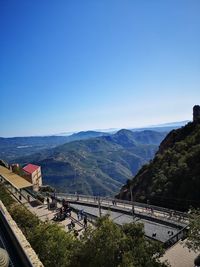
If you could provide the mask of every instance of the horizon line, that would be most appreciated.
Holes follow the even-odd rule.
[[[178,121],[174,122],[167,122],[159,124],[155,124],[140,126],[121,127],[100,129],[96,129],[78,130],[66,132],[64,131],[59,133],[49,134],[33,135],[29,135],[11,136],[0,136],[0,138],[14,138],[33,137],[43,137],[60,136],[68,136],[82,132],[94,131],[99,132],[104,132],[108,133],[113,131],[117,131],[123,129],[131,130],[132,129],[140,129],[151,128],[155,128],[170,127],[170,124],[172,124],[171,126],[176,124],[185,123],[185,124],[191,121],[192,120],[187,119],[187,120]]]

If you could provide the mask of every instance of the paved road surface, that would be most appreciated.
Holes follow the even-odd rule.
[[[166,242],[171,236],[172,231],[174,236],[179,230],[177,227],[173,227],[164,225],[159,223],[153,222],[149,220],[141,219],[138,217],[134,217],[134,220],[131,215],[123,214],[119,212],[111,211],[102,209],[102,215],[109,214],[112,220],[116,223],[120,225],[127,223],[132,223],[130,222],[136,221],[144,224],[144,227],[145,235],[152,238],[153,233],[156,233],[156,236],[153,238],[162,242]],[[99,216],[99,209],[95,207],[91,207],[78,204],[71,204],[71,206],[79,210],[83,210],[86,212],[95,216]],[[169,235],[168,231],[169,232],[171,233]]]

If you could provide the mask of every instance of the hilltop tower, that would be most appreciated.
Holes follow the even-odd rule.
[[[200,106],[199,105],[195,105],[193,108],[193,120],[194,122],[199,121],[200,121]]]

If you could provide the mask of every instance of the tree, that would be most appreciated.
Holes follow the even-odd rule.
[[[76,253],[74,262],[77,262],[73,266],[90,267],[142,267],[146,266],[151,267],[155,267],[168,266],[164,263],[160,263],[159,258],[163,254],[163,250],[160,244],[154,241],[148,240],[144,237],[143,225],[133,223],[124,225],[123,227],[119,227],[107,217],[100,218],[98,221],[95,229],[89,229],[84,236],[80,246]]]
[[[187,243],[186,243],[189,249],[192,249],[194,251],[200,251],[200,210],[198,209],[196,210],[192,210],[192,211],[189,217],[189,229]]]
[[[9,211],[12,217],[16,222],[19,227],[28,239],[31,233],[34,232],[35,228],[39,223],[39,221],[38,217],[33,214],[25,207],[19,204],[15,204],[14,206],[13,204]]]
[[[123,237],[123,233],[119,227],[115,224],[110,221],[107,216],[99,219],[96,225],[96,229],[88,228],[83,237],[79,248],[76,252],[75,258],[76,264],[73,266],[90,267],[94,267],[92,266],[98,267],[102,266],[107,267],[112,266],[112,267],[116,266],[119,261],[118,257],[118,253],[120,250],[120,243]]]
[[[136,266],[141,267],[146,266],[151,267],[168,266],[164,263],[160,263],[159,258],[163,255],[164,251],[164,250],[159,242],[154,241],[150,240],[145,237],[144,232],[143,224],[137,224],[132,223],[128,224],[125,224],[122,228],[123,233],[125,234],[125,238],[123,240],[123,245],[121,249],[122,253],[122,262],[120,266]],[[134,263],[134,265],[127,265],[123,264],[127,261],[131,263]]]
[[[57,266],[62,267],[74,266],[72,260],[73,255],[76,250],[76,247],[79,247],[79,240],[75,238],[72,234],[66,232],[57,225],[48,223],[41,223],[35,228],[30,237],[30,242],[32,246],[37,253],[41,261],[43,262],[44,266],[53,267]]]

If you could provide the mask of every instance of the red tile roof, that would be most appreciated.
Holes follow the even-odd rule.
[[[41,167],[36,165],[30,164],[29,164],[23,168],[24,172],[25,170],[26,172],[31,174],[39,168]]]

